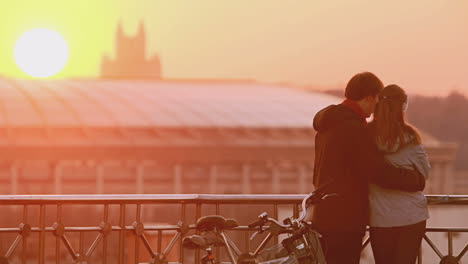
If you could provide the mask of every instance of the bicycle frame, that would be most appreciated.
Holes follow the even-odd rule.
[[[315,203],[330,196],[322,191],[331,184],[329,183],[319,188],[304,198],[301,204],[302,208],[302,214],[297,218],[287,218],[286,224],[281,224],[275,219],[269,218],[267,214],[265,213],[260,214],[256,222],[247,226],[251,228],[257,227],[258,231],[254,235],[260,232],[263,232],[269,229],[264,229],[265,223],[270,223],[279,227],[279,228],[274,231],[270,231],[267,235],[252,253],[243,253],[225,231],[227,229],[219,229],[215,228],[212,230],[215,234],[220,236],[223,242],[228,256],[232,264],[239,264],[238,259],[242,255],[249,257],[248,260],[249,263],[259,263],[255,260],[263,250],[274,235],[278,235],[282,233],[288,233],[294,236],[299,234],[301,239],[305,245],[302,246],[305,248],[309,248],[310,246],[305,232],[312,232],[308,228],[307,223],[303,222],[306,216],[307,206],[309,199],[311,204]],[[211,250],[211,247],[204,250]],[[320,243],[318,242],[320,249],[321,251]],[[238,257],[236,258],[234,254]]]

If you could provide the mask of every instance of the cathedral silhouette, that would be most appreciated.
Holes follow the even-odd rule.
[[[155,54],[148,59],[146,55],[146,35],[143,21],[140,22],[138,32],[136,36],[126,36],[123,31],[122,24],[119,22],[116,34],[115,42],[116,48],[115,58],[113,60],[107,56],[103,56],[101,64],[101,78],[106,79],[161,79],[161,65],[159,57]]]

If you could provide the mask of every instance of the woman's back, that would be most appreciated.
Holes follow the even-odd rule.
[[[371,183],[369,191],[370,213],[370,226],[381,227],[389,227],[409,225],[423,221],[429,218],[426,198],[422,192],[406,192],[388,189],[383,188]],[[428,158],[422,144],[409,144],[394,152],[388,152],[385,156],[386,160],[391,164],[397,167],[412,169],[416,169],[427,178],[429,173],[430,166]],[[379,146],[382,150],[387,151],[384,146]]]

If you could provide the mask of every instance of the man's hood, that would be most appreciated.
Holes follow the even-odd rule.
[[[355,113],[349,108],[341,104],[339,105],[331,105],[319,111],[315,116],[313,121],[313,125],[314,129],[318,132],[322,132],[330,129],[340,124],[345,121],[355,119],[359,120],[359,116]]]

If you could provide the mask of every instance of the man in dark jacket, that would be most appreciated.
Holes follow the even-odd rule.
[[[382,82],[373,74],[369,72],[356,74],[348,83],[345,92],[346,101],[338,105],[331,105],[318,112],[314,119],[314,127],[317,133],[315,140],[315,151],[314,184],[316,189],[332,181],[327,188],[327,193],[337,193],[336,197],[324,200],[314,207],[313,220],[323,237],[324,247],[328,264],[352,264],[359,263],[362,241],[369,216],[368,207],[368,183],[373,182],[387,188],[397,189],[407,191],[419,191],[424,189],[425,182],[424,177],[416,171],[395,168],[385,162],[383,155],[379,153],[376,146],[366,128],[366,118],[372,114],[378,101],[378,96],[383,88]]]

